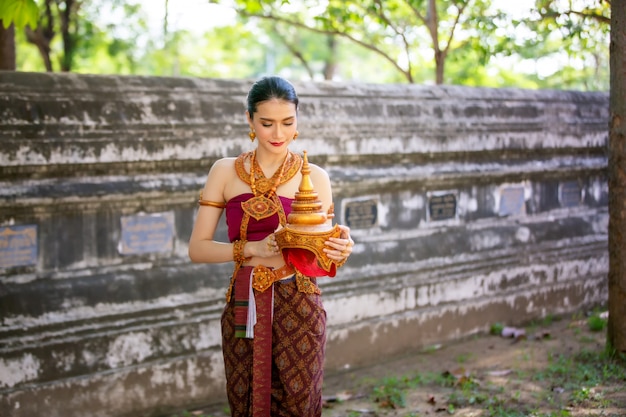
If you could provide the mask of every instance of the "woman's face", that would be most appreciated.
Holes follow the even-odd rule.
[[[252,120],[247,112],[249,125],[256,134],[258,142],[258,146],[273,153],[283,152],[293,139],[297,128],[297,117],[295,104],[284,100],[273,99],[257,104],[257,109]]]

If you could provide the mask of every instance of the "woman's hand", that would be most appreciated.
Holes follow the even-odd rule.
[[[258,257],[265,258],[272,257],[278,255],[280,252],[278,245],[276,241],[274,233],[272,233],[262,240],[261,241],[251,242],[249,241],[246,246],[250,245],[251,252],[250,255]]]
[[[327,254],[328,258],[340,262],[345,262],[352,252],[353,250],[354,242],[350,236],[350,231],[349,227],[342,225],[338,225],[341,231],[340,236],[336,238],[332,237],[325,242],[326,247],[323,251]]]

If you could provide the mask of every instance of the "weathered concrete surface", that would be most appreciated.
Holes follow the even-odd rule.
[[[214,160],[251,149],[243,112],[250,81],[143,77],[109,77],[68,74],[0,73],[0,240],[0,416],[125,416],[156,415],[182,407],[224,401],[219,322],[231,265],[192,265],[187,259],[187,241],[191,231],[198,193]],[[496,321],[516,325],[552,314],[564,314],[603,304],[607,298],[607,209],[606,160],[608,94],[592,93],[411,86],[308,83],[296,85],[301,99],[298,139],[293,150],[308,150],[310,161],[328,169],[333,182],[337,220],[350,225],[357,244],[351,259],[335,278],[321,280],[329,322],[327,372],[366,363],[428,345],[485,331]],[[127,219],[147,219],[151,213],[167,231],[163,249],[140,252],[129,248]],[[35,231],[37,252],[20,265],[12,265],[2,242],[8,243],[10,232],[26,240]],[[220,224],[219,237],[225,240],[225,225]],[[138,232],[130,237],[152,240]]]

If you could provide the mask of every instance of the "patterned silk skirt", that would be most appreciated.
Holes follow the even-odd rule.
[[[318,417],[322,415],[322,396],[323,366],[325,346],[326,313],[323,307],[320,295],[298,292],[295,280],[285,282],[278,282],[273,285],[273,320],[271,324],[271,348],[267,345],[267,357],[271,356],[271,398],[270,413],[272,417]],[[253,339],[235,337],[235,297],[231,297],[224,310],[222,317],[222,346],[225,364],[228,399],[232,417],[253,417]],[[250,273],[250,268],[240,268],[236,279]]]

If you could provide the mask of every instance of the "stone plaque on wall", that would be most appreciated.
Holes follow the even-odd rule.
[[[521,215],[526,213],[525,204],[525,191],[524,187],[520,185],[521,186],[507,186],[500,188],[498,215],[502,216]]]
[[[377,226],[378,222],[378,200],[374,198],[371,199],[347,200],[343,200],[343,216],[345,225],[353,229],[365,229]]]
[[[433,221],[447,220],[456,218],[457,214],[457,199],[454,193],[439,193],[428,196],[428,209],[429,219]]]
[[[174,214],[170,212],[145,214],[127,216],[121,217],[121,240],[118,247],[120,254],[127,255],[135,254],[158,253],[169,252],[173,250],[174,223]]]
[[[36,264],[38,251],[37,238],[37,225],[24,225],[20,226],[8,226],[0,228],[0,269],[21,266],[31,266]]]
[[[567,181],[559,184],[559,200],[561,207],[576,207],[581,205],[582,201],[582,190],[580,185],[578,181]]]

